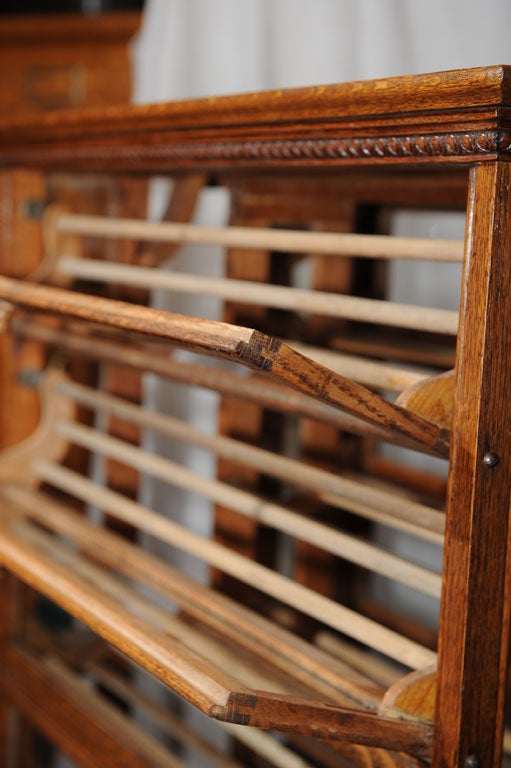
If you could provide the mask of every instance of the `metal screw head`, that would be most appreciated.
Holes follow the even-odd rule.
[[[487,452],[483,458],[483,463],[486,468],[492,468],[496,466],[499,462],[499,457],[496,453],[492,452]]]
[[[480,761],[478,755],[474,753],[468,755],[465,761],[465,768],[480,768]]]

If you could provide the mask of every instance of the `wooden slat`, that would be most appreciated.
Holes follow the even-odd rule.
[[[289,677],[293,677],[331,702],[377,710],[383,692],[366,678],[283,628],[224,595],[213,591],[191,579],[163,560],[105,529],[95,526],[82,516],[71,512],[68,507],[55,501],[51,496],[19,486],[9,486],[1,489],[2,498],[19,512],[73,543],[83,552],[107,568],[112,569],[147,586],[151,590],[172,600],[192,617],[218,635],[226,637],[228,643],[235,644],[264,665],[270,657],[273,665]]]
[[[434,240],[430,238],[402,238],[392,236],[282,230],[258,227],[210,227],[166,221],[157,223],[142,220],[74,214],[64,214],[54,223],[59,232],[106,238],[125,238],[157,242],[208,244],[214,244],[232,247],[278,251],[290,253],[310,253],[357,257],[395,259],[412,259],[461,262],[463,257],[463,242],[458,240]]]
[[[322,550],[338,556],[431,596],[440,598],[441,586],[441,576],[385,551],[372,544],[368,543],[318,522],[306,518],[282,506],[265,500],[253,494],[219,481],[199,476],[191,470],[90,428],[69,422],[59,421],[56,425],[56,433],[73,443],[121,462],[177,487],[201,494],[214,503],[221,504],[249,518],[314,545]]]
[[[244,582],[250,584],[295,608],[337,629],[414,668],[419,668],[435,662],[436,654],[418,645],[345,607],[326,598],[255,562],[250,561],[225,547],[204,539],[142,506],[107,489],[98,487],[88,480],[61,467],[40,460],[34,463],[34,470],[39,477],[48,481],[71,494],[100,507],[119,518],[171,544],[180,548]]]
[[[253,330],[152,309],[42,286],[32,286],[0,276],[0,297],[19,306],[87,320],[169,341],[181,346],[236,361],[253,368],[257,368],[299,390],[349,412],[371,423],[402,435],[421,448],[446,457],[448,452],[449,434],[412,413],[393,405],[372,391],[341,376],[306,358],[275,339]]]
[[[184,422],[164,414],[151,412],[119,398],[67,381],[58,383],[54,390],[60,395],[70,397],[80,405],[107,412],[172,438],[209,449],[222,458],[247,464],[266,474],[294,484],[306,490],[315,491],[334,505],[394,527],[401,525],[400,529],[425,537],[431,532],[434,541],[441,544],[444,521],[443,513],[405,497],[400,494],[370,486],[369,484],[326,471],[303,462],[222,435],[205,433]]]
[[[101,593],[71,569],[61,565],[26,542],[5,524],[0,539],[0,561],[20,578],[34,588],[42,592],[95,631],[176,690],[182,696],[209,715],[216,706],[220,712],[227,705],[231,691],[241,688],[238,683],[214,668],[176,642],[170,643],[166,635],[131,614],[115,601]]]
[[[325,422],[342,430],[382,440],[392,438],[392,442],[408,447],[414,447],[414,443],[397,434],[390,436],[387,430],[369,424],[349,414],[340,411],[327,404],[284,386],[258,376],[240,376],[233,372],[196,363],[188,363],[175,360],[154,350],[150,351],[97,337],[81,336],[71,330],[61,332],[30,319],[13,317],[10,323],[13,331],[23,337],[33,338],[83,358],[110,363],[115,362],[129,367],[150,372],[165,378],[213,390],[233,398],[255,402],[265,408]]]
[[[233,279],[204,277],[200,275],[166,271],[156,271],[151,268],[138,267],[86,259],[77,260],[63,256],[58,261],[57,274],[97,282],[116,283],[124,285],[209,296],[261,306],[305,312],[312,312],[321,315],[383,325],[452,335],[456,335],[458,328],[458,312],[411,305],[322,291],[316,291]]]
[[[16,530],[4,526],[0,540],[0,560],[29,583],[39,589],[111,641],[120,640],[123,651],[150,670],[185,698],[216,719],[262,728],[312,735],[320,738],[339,739],[352,743],[401,750],[426,758],[431,752],[432,731],[428,725],[402,723],[358,710],[351,710],[293,696],[248,690],[175,641],[167,642],[166,654],[161,653],[163,635],[153,627],[144,627],[143,622],[128,615],[113,601],[76,573],[48,557],[38,549],[26,543]],[[115,616],[117,628],[112,622]],[[62,589],[67,584],[67,593]],[[124,634],[129,626],[129,635]]]

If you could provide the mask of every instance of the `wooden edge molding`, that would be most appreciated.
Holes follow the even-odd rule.
[[[24,165],[81,170],[104,168],[107,163],[116,170],[191,168],[197,169],[222,166],[234,163],[247,167],[276,165],[305,167],[319,163],[324,167],[328,165],[364,164],[371,165],[386,163],[399,164],[411,161],[418,163],[439,160],[460,163],[511,157],[511,132],[489,129],[470,131],[453,131],[426,133],[340,136],[288,137],[269,139],[241,139],[198,141],[160,141],[152,144],[128,140],[125,145],[112,146],[106,143],[65,146],[35,146],[14,147],[7,153],[0,147],[0,165]]]

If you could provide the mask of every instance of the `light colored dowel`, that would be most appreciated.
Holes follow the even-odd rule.
[[[121,520],[195,556],[215,567],[275,598],[391,657],[410,667],[419,669],[435,662],[436,654],[428,649],[329,599],[211,540],[205,540],[167,519],[163,518],[149,509],[113,491],[101,487],[73,472],[40,459],[34,462],[34,471],[38,477],[88,503],[94,504]]]
[[[71,568],[66,568],[36,548],[30,546],[4,519],[0,539],[0,560],[3,565],[28,584],[57,603],[76,618],[92,628],[95,632],[174,688],[177,692],[204,712],[209,713],[212,706],[225,706],[232,692],[240,689],[237,682],[202,659],[177,642],[170,643],[165,634],[146,624],[105,595],[101,594]]]
[[[254,689],[285,693],[286,689],[264,671],[249,664],[244,659],[233,656],[232,649],[185,623],[165,609],[155,604],[109,572],[87,561],[51,537],[41,532],[28,522],[20,521],[17,525],[17,530],[21,530],[25,539],[30,542],[62,564],[71,568],[100,590],[134,614],[155,627],[222,670],[228,671],[231,677],[242,684]]]
[[[101,282],[115,282],[142,288],[175,291],[182,293],[201,294],[228,300],[303,312],[309,312],[370,323],[455,335],[458,328],[458,312],[395,303],[352,296],[244,281],[171,272],[86,259],[74,259],[63,256],[58,262],[58,272],[67,276]]]
[[[247,227],[210,227],[168,222],[159,223],[137,220],[74,214],[64,214],[56,221],[59,232],[110,238],[122,238],[161,242],[205,244],[215,244],[224,246],[298,253],[311,253],[358,257],[445,261],[461,262],[463,258],[463,242],[458,240],[415,238],[402,238],[391,236],[297,231]]]
[[[278,625],[229,598],[198,583],[166,562],[99,526],[94,526],[82,516],[71,512],[65,503],[58,503],[49,496],[18,486],[0,487],[1,498],[7,501],[7,510],[14,508],[17,512],[44,526],[104,567],[146,586],[157,594],[186,608],[187,615],[226,639],[264,664],[268,658],[272,658],[272,664],[286,675],[315,691],[324,699],[343,706],[354,706],[374,710],[379,706],[382,693],[364,676]]]
[[[205,448],[226,459],[248,464],[257,470],[317,493],[323,497],[330,495],[334,500],[334,505],[420,537],[427,538],[441,544],[444,539],[438,529],[442,530],[444,515],[436,510],[383,490],[371,488],[361,483],[306,464],[295,459],[279,455],[225,436],[208,434],[192,427],[187,423],[164,414],[151,412],[120,398],[68,381],[62,381],[54,388],[58,394],[69,397],[81,405],[115,415],[139,426],[152,429],[168,437]],[[424,522],[434,526],[433,530],[424,526]],[[362,512],[367,506],[367,513]]]
[[[396,502],[396,512],[400,513],[402,508],[409,513],[406,517],[372,508],[353,499],[346,501],[344,497],[327,493],[321,493],[320,497],[324,502],[340,509],[346,509],[355,514],[366,519],[425,540],[442,547],[444,543],[444,534],[440,532],[445,528],[445,514],[420,504],[395,496]],[[425,510],[427,517],[433,525],[434,529],[408,521],[407,517],[413,520],[416,508]],[[421,519],[416,516],[417,522]],[[361,484],[362,489],[366,487]]]
[[[304,517],[281,506],[264,500],[253,494],[230,486],[222,482],[201,477],[190,470],[177,464],[90,428],[73,423],[60,421],[56,426],[58,434],[81,446],[103,454],[183,489],[201,494],[214,503],[228,507],[247,517],[307,542],[333,554],[434,597],[439,597],[441,593],[441,576],[420,566],[411,563],[366,542]]]
[[[389,663],[351,644],[328,632],[323,631],[317,634],[314,639],[315,643],[321,648],[358,670],[363,670],[365,675],[387,688],[391,686],[399,680],[402,676],[402,671]]]

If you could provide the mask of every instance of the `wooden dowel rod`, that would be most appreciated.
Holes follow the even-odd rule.
[[[398,681],[403,675],[401,670],[387,662],[357,647],[326,631],[322,631],[317,634],[314,639],[315,643],[320,647],[351,666],[364,672],[367,676],[372,678],[378,683],[388,688]]]
[[[20,521],[16,529],[22,531],[24,538],[65,566],[71,567],[75,572],[144,621],[162,631],[171,638],[220,669],[229,671],[229,676],[239,684],[256,689],[286,692],[285,688],[273,677],[265,673],[260,667],[256,668],[233,654],[232,649],[221,643],[215,641],[170,613],[168,608],[163,608],[151,602],[146,595],[143,596],[111,573],[86,560],[78,554],[25,521]]]
[[[270,620],[224,595],[198,583],[163,560],[105,529],[94,525],[85,518],[50,496],[21,486],[8,485],[0,489],[2,500],[25,516],[73,543],[81,551],[99,563],[145,585],[155,592],[173,601],[201,624],[242,649],[263,664],[271,657],[273,664],[286,675],[319,694],[324,699],[341,705],[362,707],[376,712],[384,692],[363,676]],[[74,474],[67,472],[72,481]]]
[[[266,501],[255,495],[219,481],[201,477],[192,471],[177,464],[90,428],[72,422],[57,422],[56,429],[59,434],[74,443],[119,461],[182,489],[201,494],[212,502],[234,510],[246,517],[307,542],[323,550],[406,585],[423,593],[438,598],[441,593],[441,576],[387,552],[374,545],[302,516],[279,505]]]
[[[257,249],[265,249],[290,253],[311,253],[355,257],[424,260],[461,262],[463,258],[463,241],[458,240],[415,238],[404,238],[391,236],[297,231],[249,227],[208,227],[190,224],[167,222],[158,223],[139,220],[76,214],[63,214],[58,219],[56,225],[59,232],[98,237],[135,239],[146,241],[198,244]]]
[[[109,489],[100,487],[78,474],[40,459],[34,462],[34,470],[37,476],[83,501],[94,504],[125,522],[193,555],[224,572],[266,593],[308,615],[413,668],[421,668],[435,662],[436,654],[414,642],[343,606],[257,563],[246,558],[211,540],[206,540],[153,512],[149,509]]]
[[[321,493],[320,498],[326,503],[340,509],[345,509],[361,517],[421,539],[428,541],[442,547],[444,543],[444,535],[441,531],[445,530],[445,514],[416,502],[407,500],[397,495],[393,495],[396,501],[396,508],[385,513],[353,499],[346,500],[344,495],[335,495],[327,493]],[[370,490],[368,486],[361,483],[362,497],[366,488]]]
[[[302,312],[306,312],[369,323],[445,334],[456,335],[458,327],[458,312],[417,306],[320,291],[310,291],[303,289],[222,278],[216,278],[92,260],[67,258],[60,258],[57,267],[59,274],[99,282],[113,282],[148,289],[155,289],[205,295],[222,299]]]
[[[370,390],[315,363],[274,338],[254,330],[218,322],[195,318],[103,298],[94,297],[39,285],[28,285],[20,281],[0,276],[0,298],[25,308],[35,309],[81,319],[92,320],[103,325],[139,333],[198,351],[235,361],[259,370],[303,392],[388,430],[390,434],[397,432],[412,442],[416,441],[417,449],[448,457],[450,436],[446,431],[405,409],[394,405]]]
[[[389,434],[388,430],[377,427],[309,396],[274,382],[255,377],[241,376],[230,371],[194,363],[185,363],[160,354],[148,352],[142,349],[98,338],[83,337],[71,332],[59,331],[37,323],[32,320],[14,317],[11,321],[11,329],[25,337],[35,339],[88,359],[124,365],[169,379],[213,390],[234,398],[255,402],[267,408],[328,423],[342,430],[381,440],[389,440],[398,445],[415,448],[416,444],[397,433]]]
[[[68,381],[57,382],[54,389],[60,395],[69,397],[80,405],[110,413],[143,427],[153,429],[159,433],[184,442],[206,448],[225,459],[247,464],[257,470],[325,496],[335,497],[335,504],[360,514],[360,508],[369,505],[368,511],[380,516],[379,522],[389,525],[410,522],[408,532],[427,537],[428,532],[436,533],[436,543],[442,543],[442,535],[436,531],[443,529],[444,515],[438,511],[385,490],[373,489],[364,484],[306,464],[297,460],[262,449],[225,436],[206,433],[192,427],[187,423],[164,414],[151,412],[120,398]],[[434,526],[432,531],[423,524]]]
[[[226,676],[220,682],[218,671],[191,652],[176,643],[170,643],[165,635],[128,612],[117,603],[98,591],[70,568],[65,567],[30,545],[4,524],[0,538],[0,562],[33,588],[42,592],[96,632],[172,687],[184,697],[207,714],[214,705],[226,706],[231,690],[239,689],[239,685]]]

